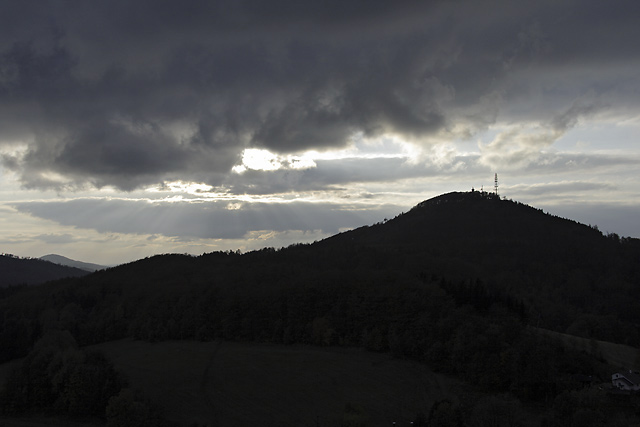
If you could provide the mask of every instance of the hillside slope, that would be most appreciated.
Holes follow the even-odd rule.
[[[423,202],[409,211],[383,224],[361,228],[326,239],[322,244],[369,246],[401,249],[407,251],[428,251],[437,256],[448,256],[482,263],[497,257],[521,257],[521,263],[532,262],[560,262],[572,265],[582,265],[584,258],[603,256],[602,263],[610,261],[606,238],[597,230],[577,222],[545,214],[541,210],[516,202],[501,199],[490,193],[468,192],[464,193],[448,193]]]
[[[618,320],[640,325],[640,240],[613,235],[605,236],[595,228],[566,219],[553,216],[521,203],[501,199],[491,193],[469,192],[447,194],[422,202],[411,210],[387,222],[346,232],[320,242],[318,246],[340,258],[345,258],[344,252],[358,253],[373,249],[386,255],[377,257],[383,261],[395,259],[402,262],[402,268],[422,272],[429,276],[435,274],[453,282],[479,278],[491,291],[508,295],[525,303],[536,325],[564,332],[569,328],[571,333],[630,344],[638,344],[637,330],[622,326]]]
[[[260,296],[266,301],[287,294],[307,294],[310,287],[329,292],[336,286],[340,292],[377,283],[381,286],[432,284],[449,295],[457,304],[488,305],[498,301],[525,316],[532,325],[581,336],[632,345],[640,344],[637,326],[640,322],[640,240],[607,236],[588,226],[546,214],[540,210],[520,203],[501,199],[488,193],[468,192],[445,194],[421,203],[408,212],[386,222],[349,231],[310,245],[295,245],[279,250],[270,248],[241,255],[233,252],[205,254],[197,257],[182,255],[159,255],[94,273],[80,282],[60,283],[65,292],[88,294],[75,300],[85,301],[81,306],[94,307],[93,315],[98,316],[98,309],[108,312],[118,306],[131,309],[117,328],[107,328],[105,339],[116,339],[132,327],[130,316],[145,313],[146,307],[157,312],[153,322],[162,322],[160,308],[151,308],[151,304],[160,300],[178,302],[175,311],[195,309],[188,304],[201,304],[204,295],[215,290],[220,299],[251,299],[244,304],[260,304]],[[88,332],[93,341],[101,339],[99,335]],[[263,312],[259,306],[249,312]],[[32,298],[37,299],[38,289]]]
[[[0,255],[0,287],[4,287],[23,284],[32,285],[69,277],[79,277],[88,274],[87,271],[72,267],[55,264],[46,260],[20,258],[9,255]]]
[[[40,259],[61,265],[66,266],[78,268],[85,271],[92,272],[103,269],[107,268],[106,266],[74,260],[60,255],[54,254],[50,254],[38,258]]]

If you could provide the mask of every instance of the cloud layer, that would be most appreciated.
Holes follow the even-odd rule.
[[[500,194],[623,235],[639,236],[640,100],[639,2],[584,0],[521,2],[506,0],[417,1],[193,0],[80,1],[26,0],[0,2],[0,231],[3,249],[30,256],[67,249],[66,255],[106,264],[169,251],[197,253],[221,249],[250,249],[308,241],[393,216],[423,200],[445,192],[492,187],[494,172],[500,173]]]
[[[389,2],[211,1],[113,1],[107,2],[5,1],[0,8],[0,143],[3,167],[16,173],[26,188],[59,189],[112,186],[124,190],[180,179],[222,185],[246,148],[265,148],[280,154],[345,147],[356,133],[372,138],[391,134],[425,147],[443,139],[470,138],[493,124],[517,121],[542,124],[548,130],[514,147],[510,143],[521,135],[506,134],[486,148],[523,156],[544,150],[581,120],[607,111],[638,110],[638,16],[640,4],[628,0],[613,4],[597,1],[536,2],[524,5],[506,1],[481,2]]]
[[[386,216],[397,215],[397,206],[385,206],[364,210],[356,210],[334,204],[297,202],[273,204],[257,203],[242,205],[225,202],[189,202],[177,203],[162,201],[132,200],[75,199],[64,202],[30,202],[16,203],[15,207],[21,212],[55,221],[60,224],[95,230],[101,233],[160,235],[190,239],[244,239],[253,232],[267,231],[278,232],[292,231],[307,232],[320,232],[324,235],[338,234],[341,227],[352,228],[379,221]],[[64,239],[70,236],[39,235],[40,239]]]

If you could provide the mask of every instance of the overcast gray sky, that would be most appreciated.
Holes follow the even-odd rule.
[[[53,253],[109,265],[165,252],[195,253],[232,249],[248,250],[317,240],[344,230],[395,216],[423,200],[447,192],[493,187],[494,172],[499,175],[501,195],[625,236],[640,237],[640,25],[640,3],[636,1],[334,1],[168,1],[164,0],[56,1],[5,0],[0,2],[0,251],[28,257]]]

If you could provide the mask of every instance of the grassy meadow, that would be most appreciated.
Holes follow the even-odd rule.
[[[249,343],[174,341],[155,343],[127,340],[96,345],[129,379],[132,387],[140,390],[163,409],[165,417],[182,425],[241,426],[334,426],[342,424],[346,417],[359,418],[371,426],[409,425],[419,411],[427,414],[434,401],[448,397],[455,400],[462,390],[460,384],[444,376],[435,374],[425,366],[414,362],[394,359],[386,354],[372,353],[356,349],[283,346]],[[348,404],[353,412],[344,411]]]
[[[143,393],[161,412],[166,419],[180,426],[332,426],[365,424],[371,426],[409,425],[420,412],[427,414],[434,402],[445,398],[457,402],[476,393],[467,385],[441,374],[436,374],[423,364],[394,358],[388,354],[370,352],[354,348],[324,347],[233,342],[168,341],[153,343],[130,339],[123,339],[89,347],[103,353],[128,380],[130,387]],[[597,354],[614,366],[637,369],[638,350],[633,347],[582,338],[540,329],[539,333],[553,336],[566,346]],[[0,426],[37,427],[70,425],[83,426],[104,425],[100,420],[80,420],[75,423],[37,415],[4,420],[0,418]],[[20,360],[0,364],[0,382],[4,383],[9,372]]]
[[[622,370],[629,370],[640,371],[640,350],[631,346],[604,341],[585,338],[544,329],[537,328],[539,333],[558,339],[568,348],[579,350],[591,354],[604,360],[613,367]]]

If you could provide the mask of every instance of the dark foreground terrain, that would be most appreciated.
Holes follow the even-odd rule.
[[[350,405],[357,410],[357,415],[370,426],[391,425],[393,421],[408,425],[420,411],[426,411],[437,401],[447,397],[454,399],[463,389],[459,382],[434,373],[423,364],[391,358],[387,355],[368,352],[356,349],[324,348],[305,346],[282,346],[266,344],[173,341],[151,344],[138,341],[126,340],[97,346],[129,377],[132,384],[140,385],[147,395],[165,409],[166,418],[188,425],[194,422],[203,425],[238,426],[260,425],[269,426],[340,425],[345,417],[345,409]]]

